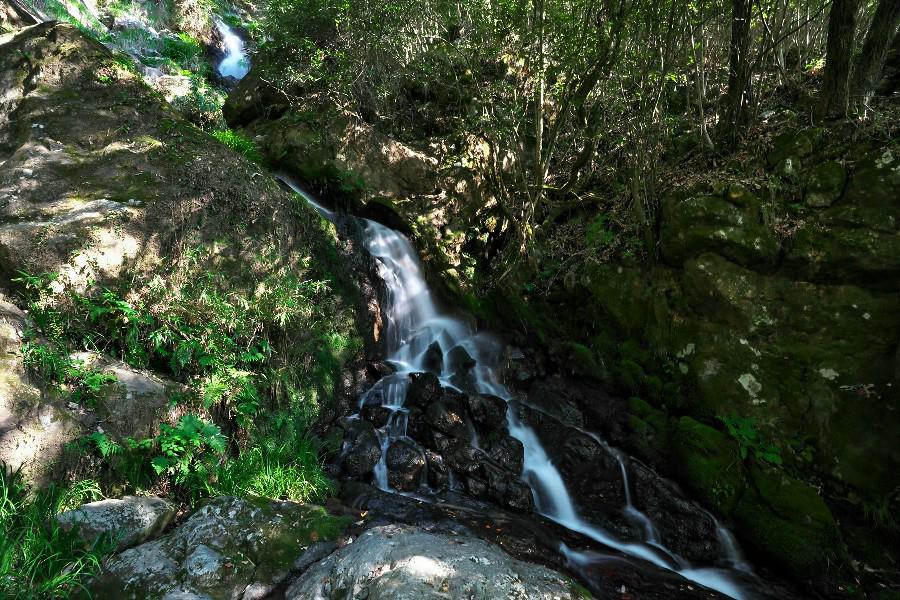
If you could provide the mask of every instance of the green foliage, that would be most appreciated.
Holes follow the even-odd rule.
[[[782,464],[781,449],[766,441],[758,429],[756,420],[735,416],[723,416],[718,419],[724,423],[730,435],[738,444],[741,458],[745,460],[751,450],[758,459],[777,465]]]
[[[588,244],[597,247],[605,247],[610,245],[616,240],[616,233],[608,228],[609,218],[607,214],[600,214],[585,228],[585,237]]]
[[[54,347],[29,340],[22,347],[24,364],[31,374],[35,375],[48,385],[55,385],[60,392],[68,394],[72,401],[91,407],[95,406],[100,397],[103,386],[117,381],[115,375],[85,366],[83,362],[71,358]]]
[[[179,33],[174,36],[162,37],[158,51],[161,56],[172,61],[183,69],[202,74],[209,68],[202,47],[197,39],[185,33]]]
[[[226,98],[225,92],[211,85],[203,75],[185,72],[190,78],[190,90],[187,94],[173,99],[172,105],[194,124],[205,130],[219,130],[226,126],[221,110]]]
[[[253,162],[262,165],[264,161],[263,157],[256,144],[252,139],[247,136],[229,129],[225,129],[212,132],[213,137]]]
[[[36,335],[43,341],[28,346],[33,356],[28,363],[75,390],[72,362],[66,358],[73,352],[87,350],[119,357],[132,366],[162,371],[185,384],[185,392],[172,399],[189,414],[175,424],[161,423],[159,436],[140,440],[117,439],[98,431],[77,442],[76,450],[97,455],[110,481],[126,481],[131,488],[151,488],[160,477],[175,494],[188,500],[214,493],[271,494],[294,498],[313,498],[330,488],[306,431],[337,380],[344,359],[359,348],[359,342],[336,315],[336,296],[328,279],[317,279],[301,267],[275,270],[255,281],[249,293],[232,286],[234,276],[208,267],[211,255],[207,247],[189,249],[168,281],[158,278],[147,283],[139,294],[99,288],[86,293],[65,289],[54,275],[22,275],[18,281],[25,288]],[[103,382],[82,368],[76,381],[85,394]],[[234,438],[234,454],[225,454],[226,433]],[[318,220],[314,216],[298,210],[298,217]],[[278,414],[278,424],[271,424],[269,414]],[[210,421],[210,415],[216,415],[218,426]]]
[[[152,465],[157,474],[168,473],[172,478],[173,483],[188,490],[207,489],[209,477],[214,472],[215,464],[226,449],[227,441],[218,426],[206,421],[195,415],[188,414],[182,417],[175,427],[165,424],[161,424],[161,432],[157,438],[160,454],[152,460]]]
[[[52,486],[43,489],[29,490],[20,471],[10,472],[5,464],[0,463],[0,597],[19,600],[42,600],[48,598],[67,598],[83,590],[86,581],[99,571],[103,559],[114,547],[110,540],[98,540],[95,544],[86,546],[75,531],[63,531],[52,517],[63,511],[101,497],[99,486],[93,481],[83,481],[67,488]]]

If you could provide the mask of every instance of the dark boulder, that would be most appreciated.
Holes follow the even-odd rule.
[[[386,462],[388,470],[388,481],[392,488],[407,491],[415,490],[419,487],[426,464],[426,458],[423,451],[412,441],[405,439],[401,439],[392,443],[387,451]]]
[[[447,354],[447,360],[448,368],[451,373],[463,373],[468,371],[475,367],[476,362],[464,347],[457,345],[450,350]]]
[[[495,430],[505,426],[506,420],[507,405],[505,401],[494,396],[478,395],[471,395],[465,397],[466,408],[474,424],[482,430]]]
[[[342,471],[348,476],[353,477],[361,476],[370,472],[381,458],[381,446],[374,426],[368,421],[347,418],[341,421],[341,426],[345,429],[344,444],[345,449],[341,462]]]
[[[442,369],[444,357],[442,349],[439,343],[436,340],[429,345],[423,357],[423,367],[426,371],[434,374],[438,376],[442,375]]]

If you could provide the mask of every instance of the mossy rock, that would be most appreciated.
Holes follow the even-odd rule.
[[[569,366],[574,374],[590,377],[601,380],[607,379],[609,375],[605,367],[591,349],[584,345],[574,342],[563,342],[562,347],[565,363]]]
[[[811,221],[801,226],[795,234],[785,258],[785,267],[788,272],[806,280],[827,283],[849,283],[882,290],[896,289],[900,273],[900,233],[880,231],[865,227],[842,227]]]
[[[681,266],[684,262],[707,252],[714,252],[745,266],[762,271],[772,270],[776,263],[780,247],[771,229],[764,224],[759,200],[742,188],[730,187],[721,195],[699,195],[683,199],[676,193],[663,200],[660,236],[660,249],[663,259],[672,266]]]
[[[651,464],[663,464],[667,458],[669,446],[669,435],[668,418],[665,412],[655,408],[640,398],[633,397],[629,400],[627,421],[629,430],[628,443],[631,449],[641,458]]]
[[[798,131],[789,131],[781,134],[774,139],[772,149],[768,154],[766,158],[769,165],[777,170],[784,170],[786,161],[792,161],[794,170],[799,167],[799,160],[809,156],[814,152],[815,147],[823,132],[818,129],[807,129]]]
[[[721,514],[730,515],[736,506],[744,487],[744,478],[742,464],[737,445],[734,441],[722,432],[688,417],[682,417],[672,424],[671,442],[673,467],[681,478],[697,495],[706,504]]]
[[[121,553],[106,563],[103,573],[90,585],[95,597],[120,597],[155,598],[170,597],[187,591],[198,596],[220,598],[238,597],[249,585],[271,589],[288,575],[294,562],[308,549],[318,544],[336,540],[350,522],[350,518],[331,516],[320,507],[258,498],[219,497],[211,500],[169,534]]]
[[[754,465],[750,470],[750,484],[740,500],[734,512],[739,534],[759,551],[770,557],[774,563],[785,565],[790,571],[803,577],[816,577],[845,558],[842,548],[842,541],[834,517],[816,489],[778,469],[764,469]]]
[[[841,196],[846,180],[846,169],[839,161],[828,161],[818,165],[811,169],[807,177],[806,193],[804,201],[807,206],[820,208],[830,206]]]

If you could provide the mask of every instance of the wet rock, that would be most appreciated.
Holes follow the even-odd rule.
[[[442,454],[446,463],[455,471],[459,473],[469,473],[478,469],[483,455],[483,452],[474,448],[466,441],[436,434],[435,439],[437,443],[435,449]]]
[[[487,496],[488,488],[487,482],[479,477],[474,475],[470,475],[464,478],[466,494],[474,498],[484,498]]]
[[[389,364],[383,361],[371,361],[366,364],[367,375],[376,381],[394,373],[395,369]]]
[[[343,454],[341,461],[342,470],[347,475],[353,477],[370,473],[381,457],[381,446],[374,426],[369,422],[356,419],[346,419],[341,423],[345,430],[344,444],[346,449]]]
[[[380,404],[367,404],[363,406],[360,414],[363,419],[373,424],[377,428],[383,427],[388,421],[393,411],[389,408],[385,407]]]
[[[442,395],[443,391],[437,377],[432,373],[416,373],[410,375],[411,381],[407,391],[407,404],[413,407],[426,407]]]
[[[509,472],[518,474],[522,472],[524,457],[524,447],[520,441],[508,435],[504,435],[497,441],[489,445],[487,451],[488,456],[499,466]]]
[[[423,356],[422,363],[425,370],[438,376],[442,375],[443,356],[443,352],[439,343],[435,341],[430,344]]]
[[[644,513],[655,526],[659,533],[662,545],[680,556],[698,564],[715,564],[723,555],[723,550],[720,546],[716,530],[716,523],[710,514],[695,502],[685,497],[675,485],[635,460],[626,462],[632,495],[636,508]]]
[[[353,482],[343,486],[342,492],[347,503],[366,511],[379,525],[386,520],[419,526],[431,532],[471,535],[499,546],[516,558],[577,574],[581,584],[586,586],[597,598],[621,598],[623,584],[629,597],[651,600],[666,600],[696,598],[724,598],[720,594],[699,586],[670,571],[664,571],[646,562],[629,559],[537,515],[487,506],[478,501],[455,497],[452,507],[425,503],[395,494],[389,494],[366,485]],[[790,591],[774,582],[748,578],[740,582],[750,597],[786,600],[799,598]],[[575,551],[571,558],[564,557],[560,552],[562,545]]]
[[[476,366],[476,362],[464,347],[458,345],[454,347],[448,352],[447,357],[448,367],[451,373],[463,373],[468,371]]]
[[[91,585],[90,591],[98,598],[140,597],[145,598],[241,598],[246,590],[270,590],[291,572],[294,561],[303,555],[304,551],[317,542],[337,539],[348,522],[347,518],[330,516],[320,507],[260,499],[214,498],[168,535],[127,550],[111,558]]]
[[[497,547],[473,537],[425,533],[416,527],[390,525],[367,530],[352,544],[336,552],[306,572],[287,589],[286,600],[304,600],[309,598],[343,596],[373,600],[417,600],[472,597],[493,598],[517,597],[547,600],[561,600],[578,597],[570,578],[540,566],[524,563],[512,558]]]
[[[145,497],[127,496],[120,499],[109,499],[85,504],[77,508],[63,512],[56,516],[56,520],[63,529],[69,530],[74,527],[81,538],[89,545],[95,543],[98,539],[115,540],[117,550],[122,550],[144,542],[162,533],[175,517],[175,506],[163,499],[155,497]]]
[[[529,510],[533,508],[533,495],[531,489],[521,478],[520,473],[512,472],[485,461],[481,466],[480,472],[484,474],[485,489],[479,494],[472,493],[477,497],[487,497],[502,506],[506,506],[522,510]],[[468,478],[466,487],[471,487]]]
[[[388,481],[392,488],[407,491],[416,490],[422,481],[423,471],[426,467],[426,458],[423,452],[416,444],[409,440],[402,438],[393,442],[387,450],[386,463],[388,470]]]
[[[424,450],[427,464],[427,482],[430,487],[434,489],[442,489],[449,485],[449,470],[445,464],[442,456],[428,449]]]
[[[468,431],[465,422],[465,416],[459,404],[449,399],[446,401],[438,401],[434,402],[428,406],[425,412],[425,419],[428,425],[437,430],[457,438],[464,439],[468,438]]]
[[[466,409],[474,422],[482,431],[499,429],[505,426],[506,421],[507,403],[503,400],[494,396],[478,395],[469,395],[465,397]]]

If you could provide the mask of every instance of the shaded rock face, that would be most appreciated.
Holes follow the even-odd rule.
[[[291,572],[295,560],[300,559],[306,550],[318,543],[336,539],[347,523],[346,518],[332,517],[319,507],[260,499],[255,500],[222,497],[212,500],[166,536],[122,552],[108,561],[99,577],[90,586],[95,597],[112,598],[259,598],[268,593]]]
[[[456,598],[521,598],[558,600],[581,597],[571,579],[552,570],[513,559],[500,549],[476,538],[427,533],[415,527],[390,525],[367,530],[352,544],[336,552],[310,569],[288,588],[285,597],[290,600],[305,600],[311,598],[360,598],[392,600],[414,600]]]
[[[117,550],[122,550],[144,542],[160,534],[172,522],[176,511],[174,506],[163,498],[127,496],[120,499],[103,500],[82,505],[76,509],[63,512],[56,516],[56,521],[66,530],[74,528],[88,546],[102,538],[115,541]]]
[[[574,326],[600,332],[616,341],[590,342],[600,354],[614,347],[612,370],[627,391],[648,401],[627,407],[626,445],[675,475],[710,507],[733,519],[747,547],[814,578],[836,560],[842,560],[837,523],[829,510],[829,497],[844,508],[849,489],[859,520],[870,503],[897,508],[895,491],[900,483],[900,447],[883,441],[900,438],[900,416],[893,406],[900,395],[900,293],[900,153],[890,146],[852,148],[841,156],[831,151],[821,129],[786,133],[775,141],[766,163],[780,179],[781,186],[755,195],[736,187],[670,194],[663,202],[660,244],[665,265],[642,267],[625,263],[591,268],[573,293],[588,310]],[[746,419],[760,439],[779,447],[785,470],[743,447],[744,458],[719,417]],[[786,225],[792,229],[776,238],[769,232]],[[671,419],[659,406],[690,418]],[[787,504],[788,489],[802,502]],[[623,351],[625,343],[640,351]]]

